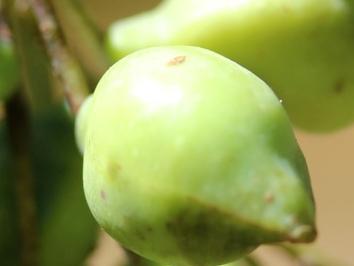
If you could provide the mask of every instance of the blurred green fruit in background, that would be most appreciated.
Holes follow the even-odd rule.
[[[318,132],[334,130],[348,125],[354,122],[354,18],[352,1],[344,0],[272,0],[268,1],[258,0],[232,1],[228,0],[166,0],[153,10],[118,21],[108,31],[107,42],[110,53],[115,60],[141,48],[163,45],[193,45],[211,49],[228,57],[249,69],[271,86],[283,103],[293,123],[304,129]]]

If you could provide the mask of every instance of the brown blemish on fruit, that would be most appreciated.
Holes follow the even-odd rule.
[[[264,199],[266,203],[270,204],[274,202],[274,195],[272,193],[268,192],[267,194],[266,192]]]
[[[147,232],[152,232],[153,230],[154,229],[150,226],[147,227]]]
[[[312,225],[306,224],[302,224],[298,216],[292,215],[291,217],[290,215],[290,220],[292,227],[290,231],[289,230],[288,238],[287,240],[292,243],[309,243],[313,241],[314,241],[317,236],[317,232],[316,228]]]
[[[167,65],[169,66],[173,66],[178,65],[184,62],[185,62],[186,58],[186,56],[178,56],[176,57],[175,57],[168,61]]]
[[[100,192],[100,196],[102,200],[106,200],[106,194],[104,190],[101,190]]]
[[[339,79],[339,81],[338,79],[334,85],[334,92],[337,94],[341,94],[343,91],[345,87],[345,80],[343,79]]]

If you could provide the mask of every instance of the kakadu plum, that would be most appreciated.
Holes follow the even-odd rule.
[[[293,134],[290,122],[279,100],[265,83],[249,71],[229,59],[205,49],[186,46],[173,46],[143,49],[122,59],[111,67],[101,80],[78,122],[77,129],[85,131],[77,134],[84,151],[84,188],[89,207],[100,225],[127,248],[149,259],[164,265],[192,266],[217,265],[230,262],[248,253],[261,244],[284,241],[297,242],[309,242],[315,238],[314,203],[306,163]]]
[[[304,129],[319,132],[331,131],[354,123],[354,8],[352,0],[238,0],[166,0],[153,10],[116,22],[109,30],[107,40],[109,50],[115,59],[119,58],[141,48],[159,45],[195,45],[213,50],[228,57],[249,69],[269,84],[282,101],[293,123]]]

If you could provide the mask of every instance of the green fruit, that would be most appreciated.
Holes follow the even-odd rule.
[[[146,47],[166,44],[193,45],[211,49],[234,60],[252,71],[268,83],[283,101],[292,121],[298,126],[311,131],[327,131],[346,126],[354,122],[354,13],[353,1],[345,0],[272,0],[268,1],[258,0],[233,1],[225,0],[217,1],[211,0],[169,0],[162,3],[154,10],[119,21],[109,29],[107,43],[113,58],[117,59],[136,50]]]
[[[91,211],[101,226],[115,238],[132,251],[163,265],[193,266],[198,265],[217,265],[229,262],[246,254],[261,244],[283,241],[308,242],[315,238],[314,219],[314,205],[305,161],[294,137],[290,123],[279,101],[268,86],[253,74],[235,63],[215,53],[201,48],[182,46],[145,49],[128,56],[117,63],[102,77],[93,96],[89,114],[84,153],[84,190]]]
[[[16,58],[14,52],[13,47],[11,42],[7,40],[0,39],[0,100],[4,100],[8,98],[15,89],[18,84],[19,80],[19,71]]]
[[[76,118],[75,125],[75,136],[77,145],[81,153],[83,153],[86,139],[86,134],[88,125],[87,120],[87,116],[88,118],[91,109],[92,101],[93,96],[89,96],[85,101],[83,105],[80,107],[80,111]]]

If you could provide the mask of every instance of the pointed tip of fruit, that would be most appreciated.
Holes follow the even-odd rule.
[[[317,235],[317,231],[314,225],[298,225],[291,230],[288,235],[288,241],[294,243],[308,243],[312,242],[316,239]]]

